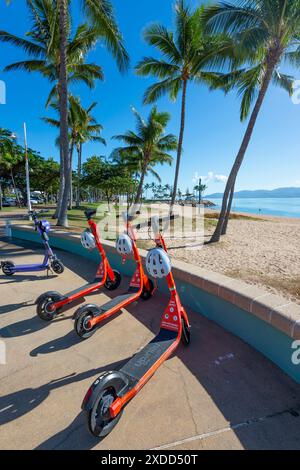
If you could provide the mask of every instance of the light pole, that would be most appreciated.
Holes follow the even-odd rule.
[[[26,180],[26,184],[27,200],[27,204],[28,210],[30,213],[32,209],[31,205],[30,188],[30,181],[29,166],[28,155],[27,136],[27,132],[26,123],[24,123],[24,135],[25,155],[25,160]]]

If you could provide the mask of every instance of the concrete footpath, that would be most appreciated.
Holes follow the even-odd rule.
[[[158,292],[149,302],[141,301],[133,305],[106,324],[89,340],[81,342],[73,330],[72,314],[76,307],[72,308],[50,324],[44,323],[36,316],[34,302],[39,295],[48,290],[57,290],[64,293],[84,284],[92,278],[96,268],[94,263],[64,252],[57,252],[67,267],[63,276],[48,276],[44,273],[18,274],[9,279],[0,274],[0,335],[6,346],[7,364],[0,366],[0,449],[166,449],[170,450],[219,449],[300,449],[300,387],[268,360],[236,337],[196,313],[188,311],[192,325],[192,344],[187,348],[181,345],[174,356],[166,362],[132,402],[126,408],[120,422],[111,434],[101,442],[89,435],[80,407],[85,392],[101,371],[118,368],[153,337],[159,329],[160,317],[169,299]],[[17,246],[0,239],[0,260],[11,259],[20,263],[38,262],[42,256],[42,250],[33,251],[31,245]],[[109,298],[104,292],[85,299],[92,303],[102,303]],[[122,290],[126,289],[129,280],[123,279]]]

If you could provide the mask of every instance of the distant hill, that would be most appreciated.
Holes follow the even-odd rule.
[[[236,192],[234,196],[236,198],[294,198],[300,198],[300,187],[292,187],[288,188],[280,188],[272,190],[245,190]],[[215,193],[210,195],[204,196],[208,199],[215,199],[223,197],[223,193]]]

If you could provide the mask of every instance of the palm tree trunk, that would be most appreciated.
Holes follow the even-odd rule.
[[[76,205],[78,209],[80,206],[80,198],[81,180],[81,175],[82,157],[82,144],[81,142],[78,151],[78,166],[77,185],[77,200]]]
[[[214,243],[219,241],[221,236],[228,208],[228,200],[231,190],[234,190],[234,187],[237,176],[250,142],[258,116],[271,81],[275,65],[268,65],[268,68],[254,108],[251,115],[243,140],[235,161],[229,176],[226,186],[223,198],[222,206],[217,226],[214,233],[211,238],[210,242]],[[228,218],[231,211],[229,209]]]
[[[141,173],[140,180],[137,191],[136,196],[134,202],[135,205],[139,203],[141,199],[143,190],[143,187],[145,176],[147,169],[147,164],[145,164],[143,168]]]
[[[70,192],[68,206],[68,210],[72,210],[73,206],[73,184],[72,175],[72,171],[71,169],[70,184]]]
[[[71,210],[72,210],[73,206],[73,174],[72,167],[74,148],[74,142],[72,138],[69,154],[71,171],[70,179],[70,197],[68,209]]]
[[[0,210],[2,210],[3,206],[3,197],[2,188],[2,184],[0,180]]]
[[[60,179],[59,190],[57,200],[56,210],[52,218],[54,219],[58,219],[61,207],[63,193],[64,191],[64,182],[65,184],[64,177],[64,163],[62,153],[61,151],[60,160]]]
[[[59,19],[60,41],[60,68],[59,87],[60,91],[59,95],[60,117],[60,143],[64,165],[64,177],[65,181],[60,210],[57,225],[61,226],[68,227],[68,220],[67,216],[68,200],[70,194],[71,178],[71,169],[69,153],[68,130],[68,96],[67,73],[67,36],[66,38],[67,30],[67,0],[59,0]]]
[[[170,209],[170,213],[172,213],[176,198],[178,185],[178,182],[180,167],[182,151],[183,141],[185,126],[186,103],[187,81],[188,80],[184,80],[183,83],[182,99],[181,110],[181,120],[179,140],[178,142],[177,157],[175,175],[172,195]]]
[[[231,211],[232,203],[234,195],[235,188],[235,184],[234,184],[230,192],[229,200],[226,213],[221,235],[226,235],[228,226],[229,218]]]

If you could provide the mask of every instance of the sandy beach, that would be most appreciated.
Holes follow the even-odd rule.
[[[274,293],[279,293],[288,299],[300,303],[300,219],[296,219],[264,217],[249,219],[231,220],[229,226],[227,235],[223,237],[221,243],[210,245],[206,245],[192,252],[186,249],[180,248],[171,249],[171,257],[178,259],[196,264],[201,267],[233,277],[255,285],[261,286]],[[213,232],[213,227],[207,227],[205,231],[205,239],[209,241],[209,235]]]

